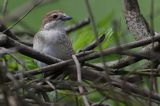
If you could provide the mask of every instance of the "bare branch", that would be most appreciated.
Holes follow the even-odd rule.
[[[150,36],[154,34],[154,32],[150,29],[148,24],[144,17],[142,16],[144,15],[141,15],[139,7],[138,2],[137,0],[124,0],[125,11],[124,14],[128,28],[131,33],[133,33],[134,36],[136,40],[139,40]]]
[[[96,40],[94,41],[90,44],[81,50],[79,52],[92,50],[98,46],[98,44]],[[99,37],[98,38],[99,43],[103,42],[105,38],[105,36],[107,35],[103,34]]]
[[[61,67],[69,64],[73,64],[73,60],[70,60],[60,62],[60,61],[62,61],[58,59],[50,56],[45,55],[34,50],[33,49],[26,46],[6,36],[7,38],[7,45],[9,45],[21,48],[19,49],[19,53],[20,52],[25,55],[29,56],[38,60],[49,64],[57,62],[59,62],[61,63],[55,64],[56,65],[59,67],[61,66]],[[120,46],[122,50],[126,50],[137,47],[138,46],[142,46],[147,44],[153,42],[153,39],[149,37],[150,38],[147,38],[143,40],[132,42],[128,44],[123,44],[125,45]],[[79,57],[80,62],[89,60],[94,59],[100,57],[101,52],[95,52],[93,53],[92,53],[86,56],[84,56],[80,58]],[[103,55],[109,55],[107,54],[117,53],[119,49],[120,48],[114,47],[112,48],[111,48],[103,50]],[[159,35],[158,35],[154,37],[154,41],[159,41],[160,37]],[[3,35],[2,33],[1,35]]]
[[[8,1],[9,0],[3,0],[3,5],[2,12],[3,16],[5,16],[7,11]]]
[[[14,10],[8,15],[7,15],[3,18],[5,19],[4,22],[13,21],[15,21],[19,19],[19,17],[20,17],[29,11],[30,11],[30,9],[34,7],[38,4],[41,3],[39,4],[43,5],[47,3],[49,3],[53,1],[57,1],[55,0],[30,0],[28,1],[24,4]]]
[[[80,83],[82,83],[81,70],[81,66],[76,56],[74,55],[72,55],[72,57],[75,63],[77,70],[77,81]],[[84,95],[84,88],[81,86],[78,87],[79,89],[80,94],[82,94],[83,101],[85,105],[86,106],[90,106],[89,101],[88,103],[88,99],[86,95]]]
[[[35,2],[37,3],[31,8],[20,18],[13,24],[8,27],[8,28],[3,31],[3,33],[4,33],[9,30],[11,29],[21,21],[28,15],[31,11],[41,3],[41,0],[37,1],[39,2]]]
[[[87,18],[85,19],[84,19],[78,22],[73,25],[69,26],[65,28],[66,32],[66,33],[70,33],[83,27],[89,24],[90,22],[91,21]]]

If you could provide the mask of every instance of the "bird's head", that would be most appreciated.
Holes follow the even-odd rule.
[[[59,10],[55,10],[50,12],[49,12],[43,17],[42,24],[41,28],[46,29],[63,28],[64,28],[64,21],[72,19],[72,18],[63,12],[64,11]]]

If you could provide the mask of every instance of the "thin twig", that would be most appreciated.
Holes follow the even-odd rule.
[[[142,89],[133,84],[127,82],[121,81],[119,79],[115,81],[115,79],[113,80],[114,79],[110,79],[111,82],[110,82],[113,86],[123,89],[124,88],[124,84],[125,84],[125,88],[127,88],[127,91],[140,95],[145,97],[149,95],[149,91],[144,89]],[[93,79],[89,79],[92,81],[99,78],[100,76],[100,78],[104,78],[106,76],[103,74],[101,74],[93,71],[85,70],[84,69],[85,73],[82,72],[83,76],[87,76],[86,77],[84,77],[88,79],[91,75],[92,76],[94,72],[94,77],[91,78]],[[159,95],[156,93],[152,93],[151,96],[152,100],[160,101],[160,95]],[[107,80],[105,79],[102,80],[103,82]],[[89,74],[90,76],[88,76]]]
[[[2,11],[3,16],[5,16],[7,11],[8,1],[9,0],[3,0],[3,4]]]
[[[6,22],[10,22],[8,21],[12,22],[18,20],[19,18],[20,17],[32,8],[36,5],[37,5],[37,3],[41,2],[39,6],[37,7],[43,6],[52,2],[59,1],[57,0],[28,0],[28,1],[21,5],[22,6],[16,6],[18,7],[9,14],[7,14],[4,18],[6,19],[2,21],[4,21],[4,24]]]
[[[9,38],[6,40],[8,40],[7,44],[8,46],[10,42],[11,44],[11,45],[21,48],[19,51],[24,54],[28,56],[32,57],[39,60],[43,62],[49,63],[58,62],[62,60],[56,60],[58,59],[48,56],[50,57],[42,55],[42,53],[37,52],[32,49],[27,47],[20,43],[19,43],[16,41],[6,36],[5,37]],[[128,44],[125,44],[120,47],[124,50],[125,50],[137,47],[138,46],[142,46],[147,44],[153,42],[152,38],[148,37],[150,38],[147,38],[143,40],[132,42]],[[84,61],[94,59],[100,56],[101,53],[99,52],[94,52],[96,53],[92,53],[86,56],[81,57],[80,60],[80,61]],[[52,68],[50,67],[54,67],[56,69],[55,67],[61,67],[66,65],[73,64],[73,60],[69,60],[61,62],[60,63],[48,66],[48,68],[49,66],[51,70]],[[104,52],[104,55],[115,53],[116,53],[118,49],[119,50],[117,47],[113,47],[113,48],[106,49],[102,52]],[[34,71],[30,71],[25,74],[31,75],[31,72],[34,76],[37,73],[42,73],[42,71],[40,71],[34,70],[36,71],[32,70]],[[160,37],[160,35],[159,37],[158,35],[154,37],[154,41],[159,41]],[[44,73],[46,71],[44,70],[43,70]],[[47,68],[46,72],[48,70]],[[46,69],[45,67],[44,69]]]
[[[59,61],[60,63],[49,66],[47,67],[56,67],[54,66],[58,67],[63,66],[70,64],[73,64],[73,60],[67,60],[62,62],[60,62],[61,60],[57,60],[56,58],[48,56],[44,56],[44,54],[38,52],[33,50],[33,49],[27,47],[22,44],[21,44],[14,40],[8,37],[8,42],[7,44],[11,43],[11,45],[22,48],[19,51],[25,55],[32,57],[43,62],[49,63],[49,64],[54,62],[54,63]],[[128,44],[121,45],[122,50],[125,50],[137,47],[138,46],[142,46],[147,44],[153,42],[152,38],[148,37],[150,38],[147,38],[143,40],[132,42]],[[85,61],[97,58],[99,57],[101,53],[99,52],[95,52],[93,53],[92,53],[86,56],[81,57],[80,60],[81,61]],[[111,53],[115,53],[118,51],[116,50],[120,50],[116,47],[111,48],[107,49],[106,49],[102,52],[104,52],[104,55],[113,54]],[[154,41],[159,41],[160,37],[160,36],[155,36]],[[33,70],[33,73],[39,73],[39,71],[35,72]],[[32,71],[31,70],[31,74],[29,71],[28,75],[30,73],[31,75]]]
[[[81,50],[79,52],[92,50],[98,46],[98,44],[96,40],[94,41],[87,46]],[[107,35],[103,34],[99,37],[98,38],[99,43],[103,42],[105,38],[105,36]]]
[[[155,84],[156,86],[156,81],[155,83],[156,79],[155,77],[154,79],[153,73],[151,70],[150,79],[150,83],[149,81],[150,85],[150,88],[149,86],[150,91],[150,95],[148,96],[148,100],[149,106],[152,106],[151,95],[151,93],[156,91],[157,90],[153,88],[156,88]],[[154,0],[151,0],[151,7],[150,11],[151,9],[150,14],[150,21],[151,27],[154,33]],[[151,36],[154,41],[154,35],[156,34],[152,33],[151,32]],[[151,44],[152,48],[154,47],[154,42]],[[155,67],[153,65],[153,63],[151,67]],[[158,58],[158,57],[157,56],[157,58]]]
[[[24,71],[28,71],[28,70],[23,61],[16,57],[16,55],[8,53],[10,54],[7,55],[9,55],[19,64],[24,68]]]
[[[88,0],[85,0],[86,7],[90,18],[92,27],[96,41],[100,52],[99,51],[100,55],[100,56],[102,63],[103,64],[106,71],[106,74],[109,80],[109,76],[108,74],[109,72],[108,73],[109,70],[107,65],[106,64],[105,60],[103,56],[104,56],[104,52],[102,51],[102,47],[99,40],[98,39],[98,31],[97,30],[95,21],[93,15],[90,5]]]
[[[32,10],[40,4],[42,0],[39,1],[35,4],[37,5],[35,5],[26,13],[20,18],[19,19],[18,21],[11,25],[5,30],[1,33],[4,33],[9,30],[11,29],[21,21],[29,14]]]
[[[77,70],[77,81],[80,83],[82,83],[81,70],[81,66],[76,56],[74,55],[72,55],[72,57],[75,63]],[[85,105],[86,106],[90,106],[90,104],[89,103],[86,95],[84,95],[84,88],[81,86],[78,87],[79,89],[80,94],[82,94],[83,101]]]
[[[27,94],[26,95],[31,98],[35,100],[35,102],[36,102],[41,106],[45,106],[44,102],[40,99],[39,99],[37,95],[36,96],[34,92],[33,94],[33,90],[31,90],[29,85],[27,85],[23,82],[19,82],[15,79],[13,75],[9,73],[7,73],[7,77],[12,81],[15,87],[14,86],[14,90],[17,92],[17,96],[20,89],[21,91],[22,87],[26,92]]]
[[[82,20],[77,22],[74,24],[65,28],[66,33],[70,33],[83,27],[89,24],[90,22],[91,21],[87,18],[86,18]]]

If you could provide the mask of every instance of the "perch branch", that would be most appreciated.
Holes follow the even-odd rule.
[[[69,60],[60,62],[61,60],[58,59],[53,57],[48,56],[44,56],[44,54],[38,52],[16,41],[11,38],[8,37],[3,34],[1,34],[1,36],[5,36],[8,42],[7,41],[7,45],[9,44],[13,46],[21,48],[19,49],[19,53],[20,52],[25,55],[29,56],[40,61],[50,64],[52,63],[59,62],[59,63],[53,65],[53,67],[55,67],[54,65],[61,66],[61,67],[66,65],[69,64],[73,64],[73,60]],[[149,43],[153,42],[152,37],[151,39],[150,37],[139,41],[136,41],[126,44],[120,46],[122,50],[126,50],[137,47],[147,45]],[[99,52],[96,52],[92,53],[86,56],[84,56],[80,58],[79,59],[80,62],[89,60],[94,59],[99,57],[101,53]],[[106,55],[110,54],[115,53],[120,49],[116,47],[112,47],[114,48],[111,48],[103,50],[103,55]],[[158,35],[154,37],[154,41],[158,41],[160,40],[160,36]],[[1,45],[1,41],[0,43]],[[33,72],[34,74],[34,71]]]
[[[91,21],[87,18],[86,18],[82,20],[78,22],[77,22],[74,24],[65,28],[66,32],[69,33],[70,33],[83,27],[89,24],[90,22]]]
[[[93,41],[93,42],[78,52],[93,50],[96,46],[97,48],[98,44],[97,41]],[[103,42],[105,38],[105,36],[107,35],[103,34],[99,37],[98,38],[99,43]]]

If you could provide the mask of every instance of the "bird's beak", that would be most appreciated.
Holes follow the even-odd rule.
[[[67,20],[71,20],[73,18],[67,15],[63,15],[61,18],[61,20],[66,21]]]

